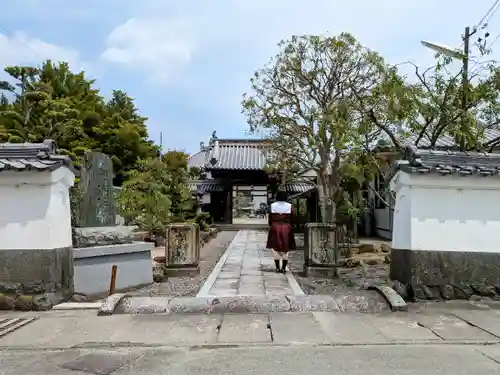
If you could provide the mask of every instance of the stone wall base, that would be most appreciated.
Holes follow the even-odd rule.
[[[327,267],[309,266],[305,265],[307,266],[304,266],[304,276],[309,277],[320,277],[329,278],[336,277],[338,274],[337,268],[333,267]]]
[[[72,247],[54,249],[0,250],[0,309],[41,310],[49,309],[56,304],[70,297],[73,293],[73,252]]]
[[[390,277],[394,281],[393,288],[404,298],[408,300],[421,299],[437,300],[442,299],[469,299],[474,296],[488,297],[494,299],[500,298],[500,253],[469,252],[429,251],[398,249],[391,249],[391,260]]]

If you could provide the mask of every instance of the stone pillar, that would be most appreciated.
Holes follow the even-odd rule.
[[[305,235],[304,272],[306,276],[311,276],[332,277],[337,275],[337,266],[338,256],[336,228],[334,224],[318,223],[307,223],[305,226]]]
[[[166,260],[165,274],[169,276],[190,275],[199,273],[200,243],[200,232],[198,224],[186,223],[175,223],[168,226],[166,234],[165,252]]]
[[[1,171],[0,176],[0,291],[5,300],[0,303],[0,309],[14,308],[7,302],[16,297],[15,307],[23,310],[50,309],[55,304],[73,294],[73,262],[71,216],[69,189],[74,183],[75,176],[70,164],[58,166],[58,162],[54,161],[54,168],[13,171],[15,170]],[[53,160],[44,159],[47,164]],[[42,167],[39,163],[36,168]]]

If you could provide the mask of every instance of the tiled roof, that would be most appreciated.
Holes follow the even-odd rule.
[[[207,149],[202,149],[204,150],[201,150],[196,153],[190,155],[188,159],[188,166],[190,167],[203,168],[207,162],[206,159]]]
[[[26,171],[30,170],[39,171],[53,171],[63,166],[66,166],[73,170],[71,159],[67,156],[57,155],[55,142],[51,140],[47,140],[42,143],[28,143],[18,144],[8,143],[0,144],[0,171]]]
[[[230,139],[219,139],[217,144],[211,147],[207,147],[189,157],[188,162],[189,167],[206,167],[210,169],[254,170],[262,170],[266,165],[266,159],[264,151],[264,141],[260,140]]]
[[[213,180],[194,180],[188,182],[188,188],[193,192],[208,193],[214,191],[223,191],[224,188],[221,181],[215,179]],[[293,194],[306,192],[310,190],[315,188],[315,185],[313,184],[299,182],[297,183],[289,183],[285,185],[285,189],[287,193],[291,193]]]
[[[412,146],[406,146],[404,159],[396,164],[396,170],[401,170],[408,173],[421,173],[419,174],[433,173],[441,175],[447,175],[470,176],[475,175],[487,177],[488,176],[496,176],[500,175],[500,154],[469,152],[460,152],[444,151],[426,150],[418,149]]]
[[[420,149],[426,149],[430,147],[431,141],[429,137],[424,135],[419,141],[417,146],[416,143],[418,136],[417,134],[405,135],[405,136],[394,134],[402,146],[407,146],[412,145],[416,146]],[[452,149],[457,147],[456,143],[453,137],[444,134],[437,138],[434,148],[439,149]],[[485,145],[487,145],[492,141],[500,137],[500,130],[489,128],[485,128],[482,138]],[[379,141],[384,141],[393,144],[389,138],[386,133],[382,132],[379,137]]]
[[[223,191],[223,187],[218,180],[192,180],[187,183],[189,189],[193,192],[205,193],[209,193],[213,191]]]
[[[317,187],[313,184],[307,183],[289,183],[285,184],[285,191],[288,193],[293,193],[291,194],[299,193],[303,193],[316,188]]]

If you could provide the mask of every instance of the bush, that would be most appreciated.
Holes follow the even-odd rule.
[[[205,232],[209,231],[212,220],[209,213],[203,212],[198,214],[197,214],[193,220],[193,222],[197,224],[200,228],[200,230]]]
[[[171,221],[171,197],[168,193],[168,188],[172,183],[170,174],[165,165],[159,158],[140,161],[137,170],[132,170],[129,174],[129,178],[123,185],[118,198],[117,205],[120,215],[124,217],[127,222],[133,222],[141,229],[156,235],[165,233],[166,227]]]

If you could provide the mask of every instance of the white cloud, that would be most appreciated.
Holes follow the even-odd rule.
[[[82,69],[83,65],[79,58],[79,52],[74,49],[50,43],[37,38],[30,37],[22,32],[17,32],[10,36],[0,34],[0,66],[23,64],[38,64],[47,59],[68,62],[73,69]]]
[[[179,73],[191,59],[194,46],[194,40],[192,36],[190,24],[181,18],[150,19],[132,18],[118,26],[108,35],[106,43],[107,47],[101,57],[106,61],[145,72],[147,76],[163,82],[171,79],[173,75]]]

